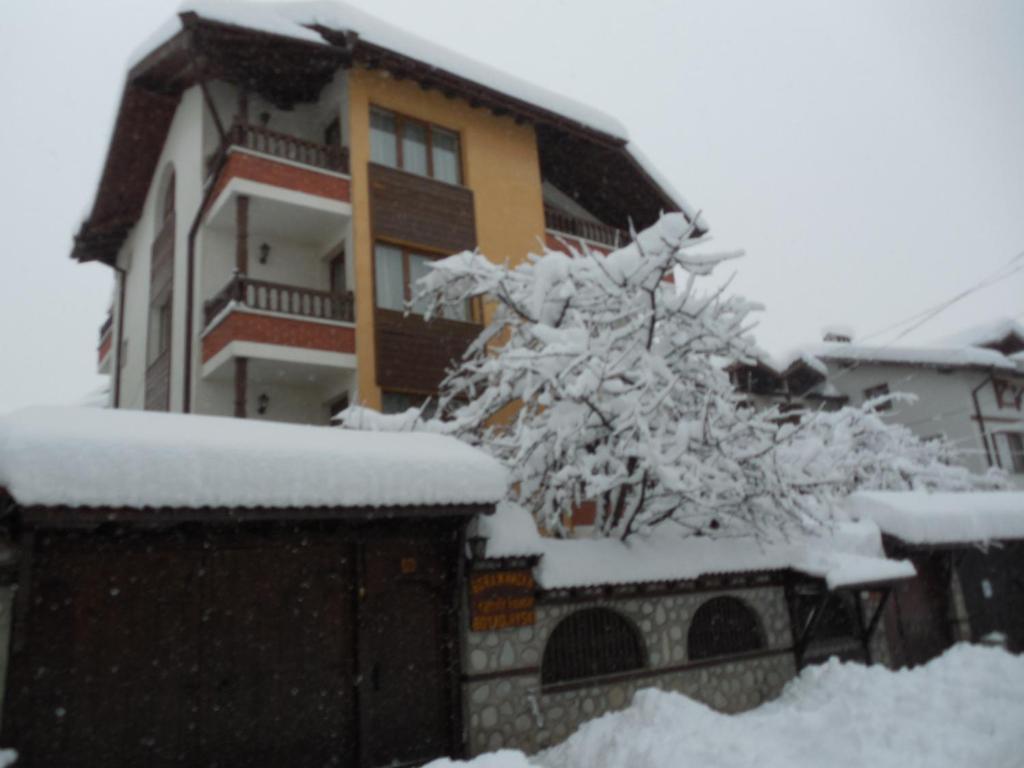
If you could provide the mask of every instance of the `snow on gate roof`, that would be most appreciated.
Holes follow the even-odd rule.
[[[788,541],[767,542],[749,538],[716,539],[707,537],[685,537],[666,534],[645,539],[638,537],[625,543],[615,539],[557,539],[542,537],[528,512],[512,504],[502,503],[494,516],[480,518],[480,533],[488,538],[487,556],[491,558],[542,555],[535,572],[538,583],[542,588],[549,589],[689,580],[708,575],[790,569],[825,580],[830,589],[886,582],[913,577],[916,571],[908,561],[889,560],[883,555],[879,529],[871,522],[843,522],[830,532]]]
[[[862,491],[853,494],[845,500],[846,511],[853,517],[873,521],[883,532],[909,544],[939,544],[980,543],[1003,539],[1024,539],[1024,492],[993,492],[931,493],[920,491]]]
[[[427,433],[376,433],[218,417],[69,407],[28,408],[0,418],[0,484],[18,503],[27,506],[170,508],[284,508],[491,504],[503,497],[508,480],[504,469],[491,457],[450,437]]]

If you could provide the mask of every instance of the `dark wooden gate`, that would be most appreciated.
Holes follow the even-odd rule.
[[[453,752],[453,730],[451,702],[455,656],[450,640],[454,636],[455,604],[450,598],[454,574],[443,543],[411,538],[387,538],[368,541],[365,550],[365,583],[360,602],[361,729],[365,767],[415,764]]]
[[[1008,649],[1016,653],[1024,652],[1024,542],[1013,542],[998,546],[992,546],[986,551],[974,549],[964,552],[957,565],[971,629],[972,639],[977,640],[992,632],[1000,632],[1006,635]]]
[[[918,575],[914,578],[903,581],[894,587],[892,601],[893,620],[887,625],[895,663],[901,666],[913,666],[924,663],[939,655],[952,644],[950,601],[950,557],[948,553],[939,552],[916,555],[911,558]]]
[[[147,537],[116,541],[57,537],[43,540],[33,566],[31,607],[12,665],[6,743],[16,744],[26,766],[298,765],[342,765],[353,755],[352,620],[350,593],[354,560],[345,546],[290,545],[287,541],[252,539],[207,549],[176,537]]]
[[[366,545],[356,533],[272,529],[259,532],[220,534],[38,535],[26,610],[16,619],[2,743],[18,748],[24,768],[59,766],[267,766],[395,765],[454,752],[454,534],[372,538]]]

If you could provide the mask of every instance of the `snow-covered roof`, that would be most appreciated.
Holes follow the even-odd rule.
[[[1015,364],[1005,356],[996,351],[967,346],[942,347],[870,346],[838,342],[808,346],[805,351],[816,357],[828,360],[841,360],[868,363],[882,363],[945,367],[975,367],[1007,369],[1012,370],[1016,368]]]
[[[501,503],[495,515],[480,519],[479,532],[488,538],[487,557],[542,556],[535,572],[538,584],[546,589],[685,580],[717,574],[791,569],[825,580],[830,588],[882,582],[913,577],[915,572],[910,562],[889,560],[883,556],[879,529],[871,523],[841,523],[830,534],[791,541],[765,542],[751,538],[716,539],[705,537],[687,537],[664,534],[622,542],[616,539],[556,539],[541,536],[528,512],[513,504]]]
[[[992,540],[1011,539],[1024,539],[1024,492],[994,492],[930,493],[922,491],[861,491],[853,494],[845,500],[844,506],[851,517],[873,521],[883,532],[910,544],[984,543]]]
[[[0,483],[19,504],[44,506],[156,508],[161,507],[209,508],[213,507],[278,508],[490,504],[504,496],[507,473],[493,458],[453,438],[429,433],[377,433],[206,416],[65,407],[37,407],[0,417]]]
[[[1004,318],[997,321],[974,326],[952,335],[937,340],[937,345],[951,347],[968,346],[981,347],[991,344],[997,344],[1008,336],[1013,335],[1024,340],[1024,324],[1012,318]]]
[[[627,140],[627,129],[616,119],[598,110],[477,61],[385,22],[361,9],[336,0],[315,0],[308,2],[232,2],[224,0],[199,0],[185,3],[179,8],[181,13],[191,12],[205,19],[310,42],[328,44],[312,26],[320,26],[336,32],[355,33],[360,39],[555,113],[613,137]],[[157,30],[132,56],[132,63],[136,63],[180,31],[182,25],[176,19]]]

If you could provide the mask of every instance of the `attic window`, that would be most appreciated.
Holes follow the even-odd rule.
[[[877,398],[886,396],[890,394],[888,383],[884,383],[865,389],[863,393],[865,402]],[[888,411],[892,409],[892,400],[886,400],[876,406],[875,410],[879,412]]]
[[[553,630],[544,651],[541,674],[542,686],[591,679],[644,668],[644,654],[642,640],[637,630],[627,619],[614,611],[604,608],[588,608],[571,614],[560,622]]]

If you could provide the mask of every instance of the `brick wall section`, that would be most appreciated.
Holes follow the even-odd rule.
[[[214,192],[210,198],[211,202],[217,198],[233,177],[242,178],[304,193],[347,202],[351,200],[350,179],[308,168],[303,168],[262,157],[240,152],[233,152],[229,156],[217,179]]]
[[[107,333],[101,341],[98,348],[98,363],[102,363],[110,351],[112,342],[112,333]]]
[[[233,311],[203,338],[202,357],[204,364],[232,341],[245,341],[351,354],[355,354],[355,332],[353,327],[334,325],[288,317],[281,317]]]

